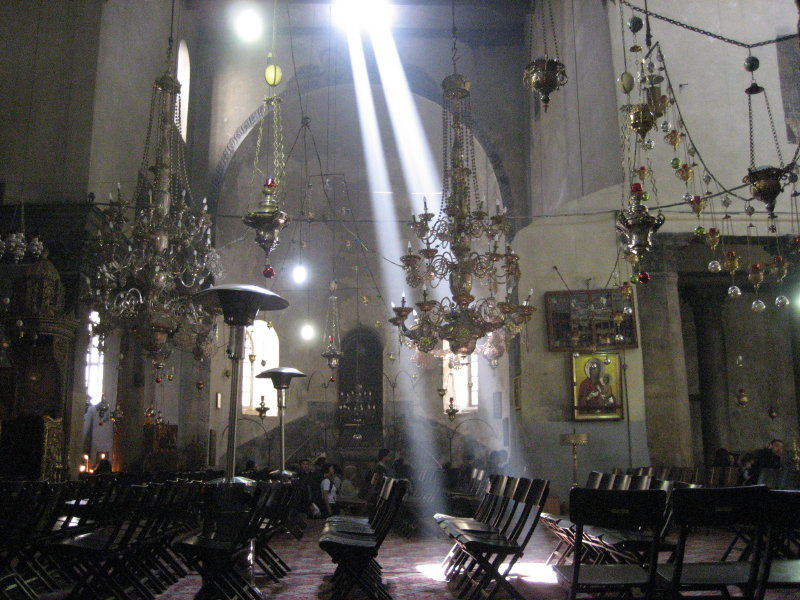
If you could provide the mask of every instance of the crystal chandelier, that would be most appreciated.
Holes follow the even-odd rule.
[[[0,236],[0,261],[9,261],[15,264],[22,262],[28,259],[35,261],[41,256],[44,250],[44,245],[37,236],[27,237],[25,230],[25,208],[24,203],[20,202],[19,206],[20,212],[20,227],[19,231],[13,231],[7,234],[4,239]]]
[[[211,219],[204,200],[198,207],[192,201],[185,163],[185,146],[180,132],[179,83],[172,73],[172,36],[168,46],[166,71],[153,84],[149,122],[144,151],[135,192],[131,200],[124,199],[118,184],[116,200],[111,196],[108,207],[101,211],[102,223],[88,245],[88,256],[94,275],[89,282],[88,305],[99,314],[99,323],[93,326],[92,334],[99,337],[101,351],[108,335],[117,328],[131,331],[153,361],[155,368],[161,368],[175,346],[193,351],[196,358],[205,357],[213,324],[211,317],[192,302],[191,296],[219,273],[219,257],[211,243]]]
[[[415,254],[409,241],[407,253],[400,257],[407,284],[414,288],[422,288],[422,300],[416,303],[418,314],[415,324],[408,328],[404,322],[414,309],[407,305],[404,296],[401,306],[393,308],[395,315],[390,321],[407,340],[407,344],[425,353],[433,351],[442,340],[446,340],[452,353],[462,356],[469,355],[475,350],[477,341],[491,332],[505,330],[512,336],[517,334],[533,313],[529,295],[521,305],[507,298],[500,302],[496,296],[501,285],[514,289],[520,277],[519,258],[508,245],[501,249],[508,227],[505,212],[497,202],[494,214],[490,214],[477,199],[477,183],[469,92],[470,82],[456,71],[443,80],[443,120],[444,126],[442,207],[438,217],[429,211],[425,201],[423,213],[412,217],[411,228],[423,247]],[[428,286],[435,288],[443,281],[448,281],[450,296],[437,300],[429,297]],[[476,298],[472,292],[475,280],[488,291],[488,297]]]

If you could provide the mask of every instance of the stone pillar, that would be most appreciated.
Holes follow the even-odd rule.
[[[728,410],[731,394],[728,388],[727,363],[727,356],[722,315],[722,295],[719,288],[704,292],[696,288],[686,295],[693,311],[696,331],[701,421],[701,425],[706,463],[710,460],[716,450],[721,447],[730,448],[730,426]]]
[[[637,286],[640,341],[642,350],[646,421],[649,450],[652,464],[668,466],[693,466],[692,441],[687,379],[680,313],[680,304],[677,285],[677,272],[659,272],[653,274],[648,284]]]

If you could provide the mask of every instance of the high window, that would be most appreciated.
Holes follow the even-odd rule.
[[[99,340],[97,336],[91,336],[86,358],[85,379],[88,398],[91,405],[96,405],[101,402],[103,390],[104,364],[104,357],[98,348]],[[97,312],[93,311],[89,317],[90,324],[89,328],[90,334],[92,326],[99,323],[99,316]]]
[[[242,405],[244,414],[256,414],[256,409],[260,404],[262,396],[268,409],[266,415],[272,417],[277,416],[277,395],[270,379],[255,377],[265,370],[279,366],[279,339],[274,329],[265,320],[255,320],[254,325],[247,329],[245,339],[245,352],[242,364]]]
[[[178,56],[176,77],[181,85],[180,99],[181,133],[184,141],[186,141],[187,135],[188,112],[189,106],[190,80],[190,60],[188,48],[185,41],[181,40],[178,50]]]
[[[456,408],[462,411],[477,410],[479,397],[477,353],[473,353],[466,357],[453,356],[448,360],[443,360],[443,378],[444,386],[447,391],[443,399],[444,404],[443,409],[447,409],[449,405],[449,399],[453,397]],[[448,343],[444,340],[444,350],[450,349]]]

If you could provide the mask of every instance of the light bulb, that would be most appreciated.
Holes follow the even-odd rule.
[[[314,327],[310,324],[304,324],[300,330],[300,335],[302,339],[307,341],[313,339],[315,336]]]
[[[301,284],[305,282],[307,278],[307,270],[302,264],[298,264],[293,271],[293,279],[295,283]]]

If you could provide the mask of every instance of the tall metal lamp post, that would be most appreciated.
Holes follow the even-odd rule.
[[[229,483],[234,482],[235,476],[236,430],[239,402],[240,376],[240,364],[244,355],[245,341],[245,328],[252,325],[258,312],[262,310],[281,310],[289,307],[289,302],[273,292],[257,286],[242,284],[228,284],[216,286],[202,291],[194,296],[195,301],[211,312],[222,312],[226,324],[230,326],[230,334],[227,353],[231,361],[231,383],[229,407],[227,456],[224,480]]]
[[[560,446],[572,446],[572,464],[573,486],[578,486],[578,464],[577,447],[588,445],[591,436],[587,433],[577,433],[574,427],[572,433],[560,434]]]
[[[298,370],[290,367],[278,367],[261,372],[256,378],[270,378],[278,394],[278,406],[280,429],[280,468],[279,475],[281,479],[285,479],[285,393],[294,377],[306,377],[306,375]]]

